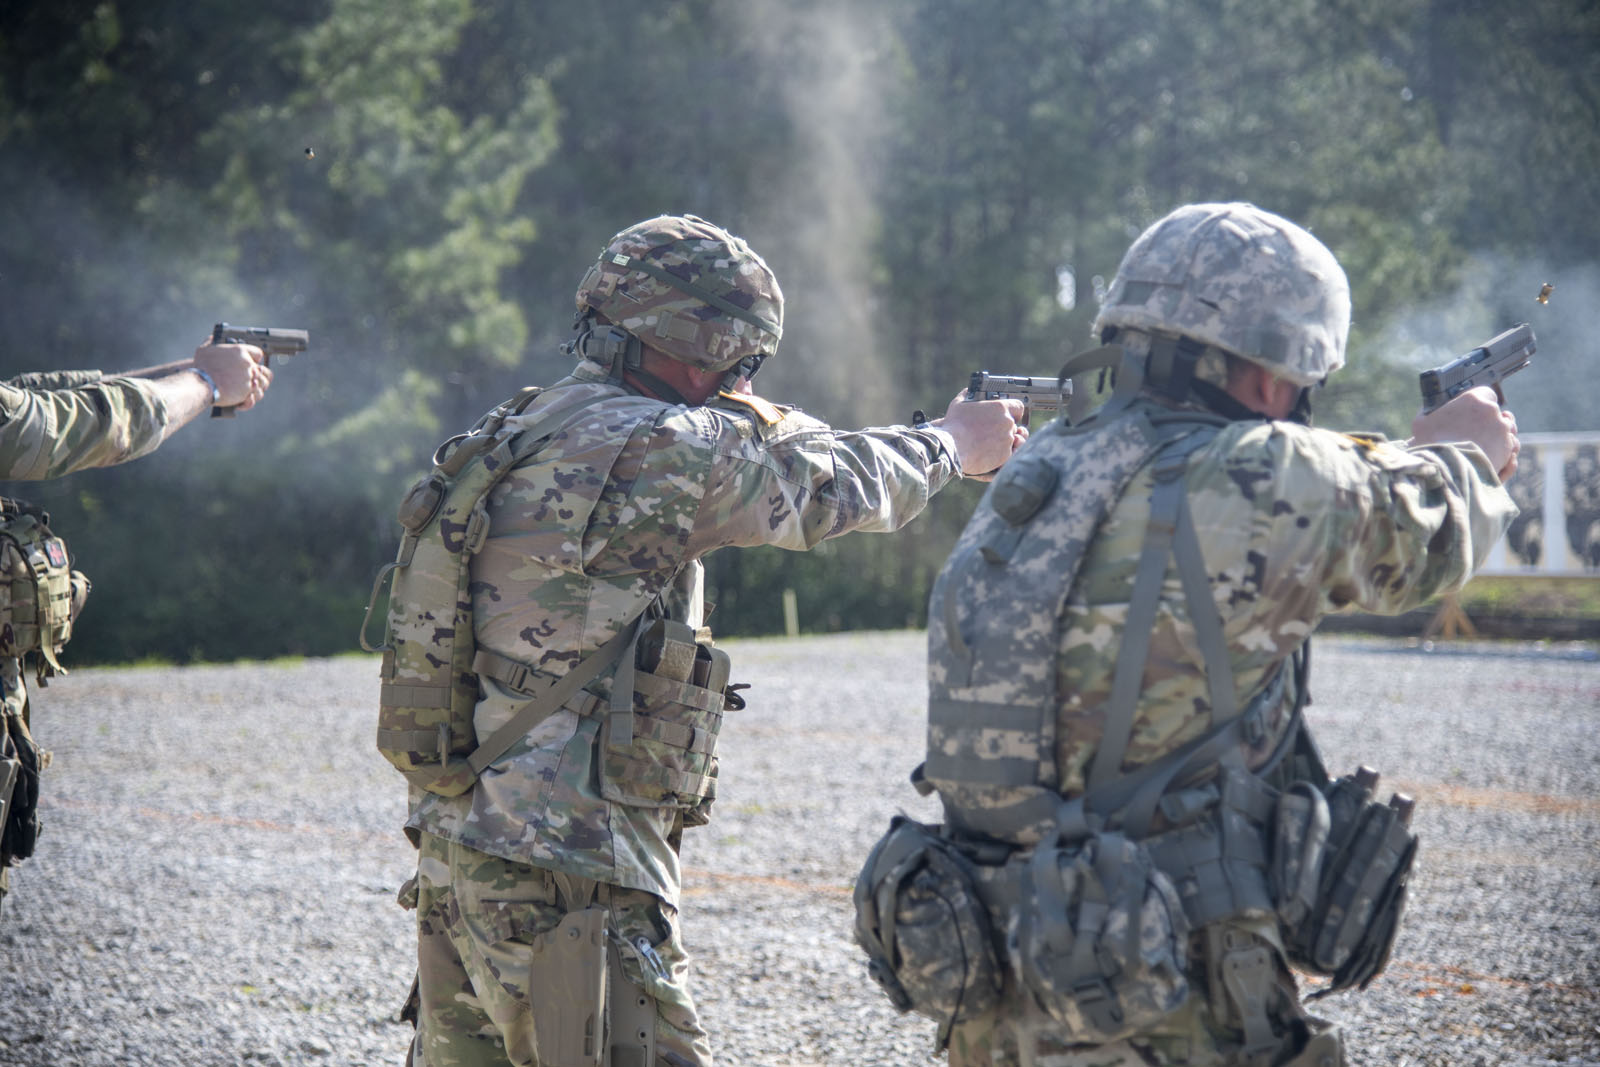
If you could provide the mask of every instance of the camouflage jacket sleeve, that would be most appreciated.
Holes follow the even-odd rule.
[[[1263,603],[1293,601],[1310,617],[1351,607],[1391,615],[1415,608],[1434,596],[1460,587],[1480,565],[1518,512],[1481,451],[1472,445],[1409,448],[1375,438],[1344,435],[1277,422],[1245,429],[1229,447],[1212,449],[1189,480],[1197,518],[1205,511],[1208,488],[1263,505],[1251,519],[1252,539],[1262,546],[1260,592]],[[1303,602],[1308,593],[1318,599],[1314,606]],[[1214,508],[1219,519],[1228,509]],[[1258,497],[1257,487],[1271,489]]]
[[[720,547],[770,545],[806,551],[825,539],[853,531],[886,532],[900,528],[923,510],[931,496],[960,474],[953,441],[942,430],[891,427],[839,432],[800,412],[780,409],[782,420],[770,424],[760,417],[708,407],[690,413],[712,450],[711,468],[687,547],[691,559]]]
[[[0,382],[0,478],[11,480],[43,480],[90,468],[113,465],[145,455],[162,443],[169,421],[169,412],[149,382],[128,378],[101,378],[92,372],[61,372],[29,376]]]

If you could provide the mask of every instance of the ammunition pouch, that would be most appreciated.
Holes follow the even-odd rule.
[[[91,588],[88,578],[71,567],[71,557],[65,542],[50,531],[48,514],[38,507],[14,500],[0,498],[0,657],[24,659],[37,653],[37,676],[41,685],[51,675],[65,672],[58,658],[71,636],[72,629]]]
[[[1197,929],[1208,924],[1245,913],[1269,914],[1277,908],[1267,869],[1271,824],[1280,795],[1255,776],[1239,768],[1221,768],[1214,782],[1165,795],[1157,807],[1172,828],[1148,838],[1145,842],[1156,865],[1174,880],[1190,926]]]
[[[1419,839],[1408,829],[1412,800],[1396,793],[1386,804],[1373,799],[1377,773],[1364,768],[1325,786],[1319,806],[1307,790],[1291,787],[1280,810],[1274,871],[1290,962],[1300,969],[1333,979],[1316,997],[1351,987],[1363,988],[1386,967],[1398,929]]]
[[[641,627],[633,672],[618,671],[613,678],[613,694],[632,688],[631,703],[605,712],[600,735],[600,793],[606,800],[638,807],[676,807],[695,814],[685,824],[702,824],[709,815],[709,802],[714,799],[717,768],[715,749],[727,701],[729,661],[726,653],[711,646],[709,633],[669,620],[652,620]]]
[[[856,939],[869,957],[868,972],[900,1012],[912,1011],[939,1022],[938,1049],[946,1047],[952,1026],[976,1017],[998,1002],[1003,980],[986,907],[978,895],[975,866],[970,857],[935,827],[896,815],[888,831],[872,849],[855,884]]]
[[[1011,862],[1010,891],[993,903],[1018,914],[1013,966],[1038,1003],[1062,1026],[1069,1041],[1103,1045],[1147,1028],[1182,1005],[1190,994],[1186,972],[1189,923],[1176,887],[1143,844],[1118,833],[1098,832],[1069,844],[1041,846]]]
[[[1397,795],[1386,804],[1373,800],[1377,774],[1367,769],[1320,787],[1310,780],[1291,783],[1280,793],[1252,774],[1236,768],[1223,768],[1214,783],[1165,795],[1159,807],[1170,823],[1188,822],[1152,836],[1145,842],[1155,863],[1174,880],[1193,929],[1238,916],[1277,914],[1284,932],[1288,961],[1299,969],[1334,979],[1318,996],[1355,986],[1364,987],[1386,966],[1398,928],[1418,841],[1408,828],[1411,800]]]

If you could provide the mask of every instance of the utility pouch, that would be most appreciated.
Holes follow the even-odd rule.
[[[640,632],[630,711],[605,713],[601,731],[601,795],[608,800],[637,807],[700,810],[714,793],[716,776],[715,748],[725,709],[729,670],[728,654],[711,646],[709,635],[677,622],[653,619]],[[626,684],[620,670],[612,684]]]
[[[1413,801],[1397,793],[1385,804],[1373,799],[1378,773],[1362,766],[1355,775],[1334,780],[1325,790],[1329,819],[1327,842],[1318,878],[1315,905],[1299,924],[1289,928],[1289,962],[1302,969],[1333,978],[1330,985],[1312,996],[1320,996],[1351,987],[1363,988],[1386,967],[1399,926],[1418,843],[1409,826]]]
[[[947,1047],[951,1028],[984,1012],[998,1002],[1003,976],[994,947],[987,909],[977,893],[972,862],[934,827],[896,815],[888,831],[872,849],[855,884],[856,938],[869,957],[869,973],[900,1012],[912,1011],[939,1022],[938,1049]]]
[[[1294,782],[1280,795],[1275,815],[1271,867],[1271,881],[1278,915],[1289,928],[1295,929],[1307,919],[1316,905],[1330,827],[1330,813],[1324,794],[1310,782]]]
[[[533,945],[528,988],[542,991],[532,1002],[538,1061],[550,1067],[601,1067],[605,1051],[605,1016],[608,978],[606,928],[607,908],[598,906],[567,914],[558,926],[538,937]]]
[[[1190,992],[1186,972],[1189,923],[1177,890],[1169,876],[1157,867],[1143,844],[1116,833],[1101,832],[1069,844],[1037,847],[1020,873],[1020,898],[1012,903],[1019,916],[1014,966],[1041,1006],[1064,1027],[1066,1039],[1074,1043],[1105,1044],[1149,1027],[1184,1004]]]
[[[37,507],[9,499],[0,499],[0,657],[21,658],[38,653],[38,679],[42,685],[50,675],[66,672],[57,659],[72,635],[73,625],[88,595],[90,583],[83,573],[73,570],[66,543],[50,531],[48,514]]]

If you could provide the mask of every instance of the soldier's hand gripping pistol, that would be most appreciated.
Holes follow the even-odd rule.
[[[1522,323],[1498,335],[1482,345],[1437,368],[1421,372],[1419,379],[1422,396],[1422,409],[1425,414],[1433,411],[1460,394],[1479,386],[1491,386],[1502,403],[1505,399],[1500,383],[1508,376],[1528,366],[1536,350],[1535,336],[1529,324]]]
[[[255,346],[263,351],[265,364],[269,366],[274,355],[288,357],[305,351],[309,344],[308,330],[274,327],[237,326],[226,323],[216,323],[211,338],[211,344],[245,344]],[[211,411],[211,417],[234,417],[235,406],[214,406]]]
[[[1035,409],[1053,415],[1063,410],[1072,396],[1073,387],[1071,381],[1062,381],[1055,377],[1037,377],[997,374],[982,370],[972,372],[964,399],[968,401],[1018,399],[1024,403],[1024,423]]]

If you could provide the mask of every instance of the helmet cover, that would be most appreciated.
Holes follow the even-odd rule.
[[[1299,225],[1247,203],[1194,204],[1178,208],[1145,230],[1125,254],[1093,328],[1097,335],[1108,326],[1189,337],[1251,361],[1300,386],[1316,384],[1343,365],[1352,307],[1346,274],[1326,246]]]
[[[750,356],[770,356],[776,349],[782,333],[783,297],[775,277],[764,261],[740,238],[694,215],[656,217],[633,225],[613,237],[577,288],[576,303],[579,313],[599,312],[615,325],[676,360],[712,371],[725,371]]]

